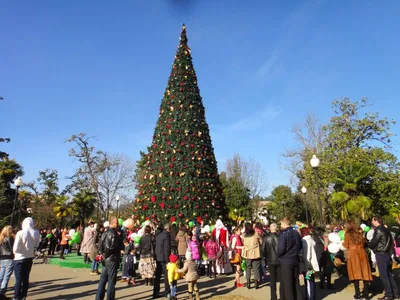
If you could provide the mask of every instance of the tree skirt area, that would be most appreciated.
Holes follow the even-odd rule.
[[[50,259],[49,264],[53,265],[57,265],[61,267],[72,268],[78,269],[77,268],[91,269],[91,263],[84,264],[84,257],[82,256],[78,256],[74,253],[67,256],[66,255],[64,260],[57,258],[59,257],[54,257]],[[100,267],[101,269],[101,265],[100,263]]]

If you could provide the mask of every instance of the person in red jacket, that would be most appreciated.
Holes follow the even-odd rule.
[[[224,225],[220,219],[218,219],[215,225],[215,227],[212,233],[212,234],[215,238],[219,246],[219,250],[217,258],[217,272],[220,274],[228,274],[232,272],[232,270],[230,262],[228,257],[229,243],[229,234],[227,229]]]

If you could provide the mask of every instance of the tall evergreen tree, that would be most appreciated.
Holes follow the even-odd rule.
[[[205,110],[197,83],[197,78],[192,62],[191,51],[187,43],[186,27],[183,25],[178,48],[165,92],[159,111],[159,116],[153,137],[152,145],[148,148],[147,153],[141,153],[142,157],[138,164],[136,179],[138,193],[134,205],[134,214],[136,218],[146,219],[175,220],[195,219],[199,216],[206,220],[215,219],[224,214],[224,199],[208,125],[205,118]]]
[[[13,208],[15,197],[16,190],[11,187],[13,180],[18,176],[22,176],[23,172],[22,167],[14,160],[9,160],[8,155],[0,158],[0,228],[6,225],[10,224]]]

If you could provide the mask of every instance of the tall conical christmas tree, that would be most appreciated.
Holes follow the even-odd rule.
[[[158,219],[162,221],[184,221],[196,219],[200,217],[204,220],[214,220],[224,213],[224,199],[208,125],[205,118],[205,111],[199,91],[197,79],[192,62],[191,51],[187,44],[186,26],[183,25],[179,44],[166,90],[161,104],[152,144],[146,153],[141,152],[142,158],[138,163],[137,176],[138,184],[137,188],[138,192],[134,206],[134,214],[137,219]]]

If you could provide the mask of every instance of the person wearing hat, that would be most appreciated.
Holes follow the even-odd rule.
[[[175,272],[178,268],[177,263],[179,257],[175,254],[171,254],[169,257],[169,262],[166,267],[168,274],[168,283],[169,281],[170,290],[169,297],[167,296],[169,298],[173,300],[177,299],[176,295],[177,293],[177,281],[179,278],[179,273]]]
[[[166,294],[170,294],[170,287],[168,279],[168,275],[166,267],[169,261],[169,257],[171,253],[171,246],[170,227],[168,223],[163,226],[161,225],[157,227],[159,231],[156,235],[155,251],[156,259],[156,266],[155,279],[153,289],[153,299],[160,298],[160,287],[161,275],[164,274],[164,278],[165,292]]]
[[[22,229],[17,232],[13,246],[14,262],[13,261],[15,281],[14,294],[14,299],[26,299],[28,291],[29,285],[29,278],[35,254],[35,250],[39,247],[40,240],[40,236],[39,231],[35,230],[34,225],[34,220],[30,217],[26,217],[22,223]]]

